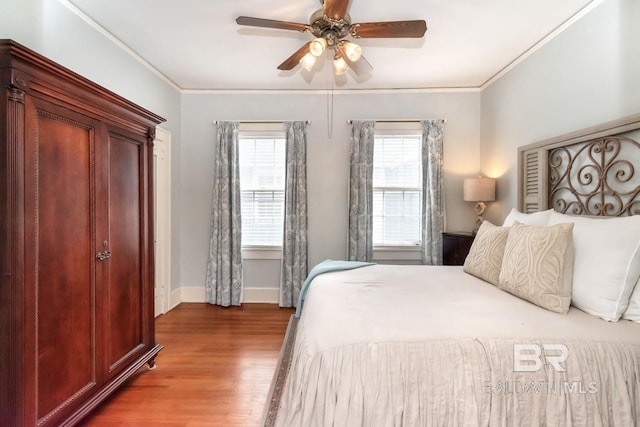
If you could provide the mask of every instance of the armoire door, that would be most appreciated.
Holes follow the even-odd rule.
[[[44,101],[28,97],[25,102],[26,132],[24,157],[25,173],[25,254],[25,292],[28,305],[25,310],[24,417],[28,425],[58,425],[57,421],[77,408],[82,401],[95,392],[100,378],[96,363],[100,356],[96,351],[95,341],[99,329],[95,302],[97,292],[94,267],[96,195],[106,191],[95,179],[96,171],[100,166],[96,161],[96,135],[100,133],[100,123],[88,117]]]
[[[105,285],[105,349],[104,354],[108,378],[118,374],[134,360],[148,350],[150,339],[147,332],[149,328],[148,322],[152,319],[152,271],[149,275],[150,266],[147,261],[149,253],[152,249],[149,243],[151,237],[150,228],[151,196],[149,190],[149,143],[143,136],[131,134],[115,128],[109,128],[107,137],[108,143],[107,165],[108,203],[105,210],[108,214],[108,225],[103,242],[103,251],[107,254],[107,258],[97,262],[106,264],[108,275]]]

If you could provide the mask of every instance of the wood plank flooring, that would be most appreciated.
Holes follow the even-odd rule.
[[[226,426],[257,426],[260,420],[289,319],[295,310],[279,308],[270,304],[245,304],[241,307],[224,308],[205,304],[183,303],[168,313],[156,319],[156,341],[166,347],[157,356],[155,370],[142,370],[84,421],[82,425],[95,427],[120,425],[131,426]]]

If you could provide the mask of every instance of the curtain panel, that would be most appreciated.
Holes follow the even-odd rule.
[[[285,122],[286,152],[286,169],[283,250],[279,305],[283,307],[296,307],[301,287],[308,274],[307,214],[307,187],[306,124],[303,120],[293,122]]]
[[[351,151],[350,156],[349,210],[348,251],[348,260],[370,262],[373,257],[373,207],[373,165],[375,121],[354,121],[352,123]]]
[[[425,120],[421,121],[423,129],[422,150],[423,187],[422,204],[422,260],[424,264],[433,265],[442,265],[442,236],[445,226],[445,204],[442,166],[443,162],[443,120]]]
[[[241,240],[241,200],[239,170],[239,149],[238,144],[239,122],[220,122],[217,127],[217,134],[215,154],[213,198],[210,226],[210,246],[205,283],[206,299],[208,303],[222,306],[241,305],[242,297],[242,263]]]

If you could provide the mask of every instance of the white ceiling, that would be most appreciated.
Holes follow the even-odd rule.
[[[320,0],[68,0],[76,8],[147,62],[181,89],[216,90],[289,90],[326,89],[330,83],[331,70],[330,61],[319,60],[311,73],[298,66],[290,71],[280,71],[275,68],[312,37],[308,34],[291,31],[238,26],[234,21],[239,15],[304,23],[308,23],[310,14],[321,7]],[[358,39],[364,55],[374,69],[366,79],[357,78],[352,72],[336,77],[335,89],[480,88],[537,45],[552,37],[592,7],[599,0],[352,0],[349,10],[353,23],[413,19],[426,19],[428,29],[424,39]]]

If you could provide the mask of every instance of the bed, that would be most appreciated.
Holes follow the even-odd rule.
[[[309,280],[297,318],[291,320],[264,415],[264,426],[393,426],[638,425],[640,421],[640,181],[634,170],[640,162],[640,117],[636,116],[528,146],[519,149],[520,203],[499,226],[484,222],[464,266],[421,266],[361,264],[347,268],[326,269]]]

